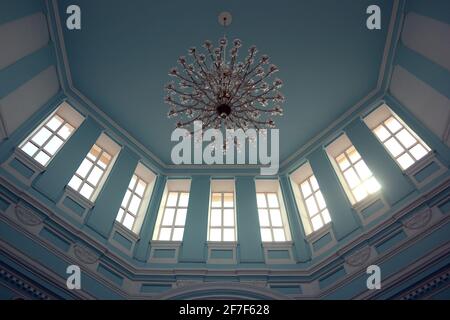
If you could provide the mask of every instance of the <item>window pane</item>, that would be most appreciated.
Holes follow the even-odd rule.
[[[407,153],[406,153],[397,159],[399,164],[400,164],[401,168],[404,170],[408,168],[413,164],[414,164],[414,161],[411,156]]]
[[[175,225],[180,226],[184,226],[185,224],[186,219],[187,209],[177,209],[176,219],[175,221]]]
[[[273,193],[268,193],[270,194],[267,194],[268,203],[270,208],[278,208],[279,206],[277,194]]]
[[[315,231],[321,228],[323,225],[322,221],[319,215],[318,215],[311,219],[311,221],[313,226],[313,230]]]
[[[132,190],[134,190],[135,185],[137,180],[137,176],[135,175],[134,174],[129,184],[128,188]]]
[[[84,159],[77,171],[77,174],[81,176],[83,178],[85,178],[89,171],[93,165],[93,163],[87,159]]]
[[[413,147],[410,151],[413,156],[416,160],[419,160],[425,156],[428,152],[422,145],[418,144],[417,145]]]
[[[166,206],[175,207],[177,203],[177,201],[178,193],[174,192],[170,192],[168,196],[167,202]]]
[[[316,199],[318,203],[319,207],[320,210],[324,209],[326,206],[326,204],[322,194],[321,191],[319,191],[314,195],[316,195]]]
[[[312,192],[308,181],[306,181],[302,183],[301,186],[302,193],[304,198],[308,197]]]
[[[279,228],[275,228],[277,229],[273,229],[274,238],[274,242],[275,241],[279,242],[286,241],[285,233],[283,229]]]
[[[50,158],[48,155],[41,151],[42,152],[39,152],[35,158],[36,162],[37,160],[41,165],[46,166]]]
[[[55,131],[60,127],[63,122],[63,120],[59,117],[60,116],[54,115],[46,125],[48,127],[52,130]]]
[[[78,189],[82,182],[82,180],[76,176],[73,176],[68,185],[73,189],[77,191],[78,191]]]
[[[141,198],[135,195],[133,195],[132,199],[128,208],[128,209],[133,215],[137,215],[139,208],[139,206],[141,202]]]
[[[385,124],[392,133],[394,133],[398,131],[402,128],[402,125],[394,118],[392,117],[385,121]]]
[[[280,210],[278,209],[271,209],[270,211],[272,226],[279,227],[283,226]]]
[[[45,145],[44,149],[49,153],[49,154],[54,155],[63,143],[63,140],[55,136]]]
[[[262,228],[261,231],[261,238],[263,242],[271,242],[272,240],[271,230],[267,228]]]
[[[103,172],[99,167],[95,166],[94,167],[92,171],[91,171],[87,180],[87,181],[91,183],[92,185],[97,186],[97,185],[99,181],[102,176]]]
[[[382,142],[384,141],[391,136],[391,135],[387,129],[383,126],[381,125],[375,129],[374,132],[377,136]]]
[[[349,168],[348,170],[344,172],[344,175],[350,188],[354,188],[355,187],[360,183],[360,181],[356,173],[353,168]]]
[[[210,241],[221,241],[221,229],[215,228],[211,228],[210,231]]]
[[[385,143],[386,148],[390,151],[393,156],[396,157],[401,154],[404,150],[404,148],[399,144],[395,138],[388,139]]]
[[[171,208],[166,208],[164,214],[163,218],[162,225],[168,226],[173,224],[174,217],[175,211],[175,209]]]
[[[135,193],[141,197],[143,197],[147,184],[142,180],[139,180],[138,184],[137,184],[135,192],[137,192]]]
[[[353,190],[353,193],[357,202],[363,200],[368,195],[366,190],[363,185],[361,185],[359,186]]]
[[[235,236],[234,229],[225,229],[223,230],[223,234],[224,238],[223,241],[233,241],[235,240]]]
[[[186,207],[188,206],[189,198],[189,193],[181,193],[180,196],[178,206],[181,207]]]
[[[124,222],[123,220],[123,225],[130,230],[132,230],[132,229],[135,219],[132,215],[128,214],[125,217]]]
[[[94,189],[90,186],[86,184],[84,184],[80,191],[80,194],[89,200],[92,195],[94,190]]]
[[[329,212],[326,208],[321,214],[322,214],[323,219],[325,223],[329,223],[331,220],[331,216],[330,218]]]
[[[170,241],[171,232],[171,228],[162,228],[160,229],[159,240],[164,241]]]
[[[313,196],[312,196],[305,200],[309,215],[311,216],[315,215],[318,211],[318,209],[315,201]]]
[[[125,208],[127,207],[129,199],[131,195],[131,191],[127,190],[123,199],[121,206]]]
[[[104,169],[106,169],[111,160],[112,157],[108,154],[104,152],[103,152],[98,162],[99,166],[103,168]]]
[[[173,232],[172,241],[182,241],[184,230],[184,228],[175,228]]]
[[[222,225],[221,216],[221,210],[219,209],[212,209],[211,212],[211,226],[220,226]]]
[[[222,206],[221,201],[221,193],[213,193],[212,196],[212,207],[220,207]]]
[[[364,182],[364,184],[367,190],[370,194],[372,194],[378,191],[381,187],[377,180],[376,180],[374,176],[367,181]]]
[[[51,135],[51,130],[50,132],[47,128],[43,127],[38,131],[32,139],[32,141],[36,143],[38,146],[42,146],[48,139]]]
[[[347,150],[347,154],[350,159],[350,160],[352,163],[356,163],[361,157],[357,151],[354,147],[352,147]]]
[[[338,164],[342,171],[346,169],[350,166],[350,162],[349,162],[344,154],[342,154],[336,158],[336,160]]]
[[[360,177],[364,180],[373,175],[367,166],[364,161],[360,161],[354,165],[355,168]]]
[[[265,195],[264,193],[257,193],[257,204],[258,208],[263,208],[267,207],[267,205]]]
[[[224,209],[224,226],[234,226],[234,210],[232,209]]]
[[[225,193],[224,196],[224,207],[232,207],[234,206],[233,195],[232,193]]]
[[[313,191],[317,191],[319,188],[318,182],[317,181],[314,175],[312,177],[311,175],[310,181]]]
[[[94,161],[95,161],[100,154],[101,150],[97,145],[94,145],[91,149],[88,155],[88,159],[89,158]]]
[[[405,128],[398,133],[397,134],[396,136],[400,141],[406,148],[409,148],[414,145],[417,141]]]
[[[38,149],[35,145],[30,142],[27,142],[21,149],[27,154],[30,156],[33,156],[36,152]]]
[[[67,139],[73,131],[74,129],[70,124],[66,123],[61,129],[59,129],[58,133],[63,139],[67,140]]]
[[[116,218],[116,222],[117,221],[121,222],[124,212],[124,211],[121,207],[118,212],[118,214]]]
[[[269,216],[268,211],[267,209],[260,209],[258,210],[259,216],[260,226],[270,226]]]

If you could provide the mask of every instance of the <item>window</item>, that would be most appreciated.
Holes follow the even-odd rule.
[[[277,193],[271,193],[257,193],[257,203],[261,234],[261,238],[263,242],[281,242],[286,241],[286,236],[283,222],[281,212],[280,206]]]
[[[158,216],[157,225],[153,237],[154,240],[163,241],[182,241],[183,239],[189,201],[190,180],[184,179],[172,179],[167,182]]]
[[[48,165],[48,164],[83,121],[83,117],[65,102],[59,106],[57,110],[40,125],[25,141],[20,144],[19,148],[28,155],[44,167]]]
[[[94,201],[100,190],[102,185],[106,179],[107,173],[109,173],[113,161],[118,153],[120,147],[104,134],[102,134],[95,144],[94,144],[70,181],[68,185],[82,196],[90,201]]]
[[[366,198],[370,194],[376,193],[381,187],[380,185],[355,148],[352,145],[351,147],[337,157],[336,156],[336,161],[357,203],[358,202]]]
[[[331,221],[331,218],[325,201],[316,178],[309,163],[305,163],[290,175],[292,187],[305,231],[306,235],[308,235],[313,232],[319,230]]]
[[[210,213],[209,220],[209,234],[208,239],[209,241],[224,242],[236,241],[236,228],[234,190],[234,180],[211,180],[211,187]]]
[[[385,105],[383,105],[370,114],[369,116],[365,118],[365,122],[388,151],[393,158],[404,171],[415,163],[427,155],[431,150],[404,122]]]
[[[347,194],[353,204],[360,202],[369,196],[378,192],[381,188],[381,186],[356,149],[345,134],[343,134],[329,146],[326,148],[329,155]]]
[[[321,192],[317,181],[314,175],[311,175],[300,184],[300,189],[307,213],[308,213],[308,221],[310,224],[313,231],[317,231],[318,230],[331,221],[331,219],[326,205],[325,200]]]
[[[148,203],[150,199],[150,195],[153,187],[153,183],[155,176],[151,171],[140,163],[139,163],[134,173],[128,186],[116,218],[116,221],[128,229],[137,233],[139,231],[138,224],[143,220],[143,216],[147,208]]]

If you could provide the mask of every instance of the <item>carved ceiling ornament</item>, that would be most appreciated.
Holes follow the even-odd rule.
[[[420,229],[424,227],[430,222],[432,215],[432,211],[429,207],[427,209],[417,214],[416,214],[410,218],[403,221],[403,226],[408,229],[415,230]]]
[[[86,264],[93,264],[97,262],[99,258],[99,256],[92,251],[83,246],[79,244],[74,244],[73,252],[76,257],[77,258],[82,262]]]
[[[368,246],[357,251],[351,255],[345,258],[345,262],[349,265],[353,267],[358,267],[363,265],[367,262],[370,257],[371,253],[371,248]]]
[[[36,214],[33,211],[18,204],[15,208],[15,214],[18,220],[23,224],[29,226],[36,226],[42,223],[43,220]]]

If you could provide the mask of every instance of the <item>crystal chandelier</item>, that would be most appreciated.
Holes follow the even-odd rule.
[[[204,130],[209,129],[254,129],[258,130],[276,127],[272,116],[281,116],[283,112],[282,104],[285,98],[279,91],[283,84],[282,80],[272,77],[278,70],[277,66],[269,63],[269,58],[266,54],[257,58],[257,49],[254,45],[248,49],[248,54],[242,62],[237,60],[242,44],[241,40],[235,39],[230,46],[229,42],[225,36],[218,41],[218,46],[214,47],[211,41],[205,41],[201,51],[192,46],[188,51],[189,57],[181,56],[178,60],[180,67],[173,67],[168,74],[176,79],[165,86],[167,93],[165,101],[171,109],[168,113],[168,118],[177,118],[177,127],[187,129],[190,134],[194,134],[194,121],[202,121]],[[218,20],[226,27],[231,19],[230,13],[222,13]]]

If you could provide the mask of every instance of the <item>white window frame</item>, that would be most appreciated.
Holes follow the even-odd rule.
[[[290,174],[290,179],[292,188],[296,202],[303,225],[305,233],[307,236],[313,233],[316,233],[325,228],[332,222],[326,202],[325,198],[320,188],[320,186],[309,163],[305,161],[300,167]],[[311,217],[306,202],[312,196],[319,211]],[[304,195],[301,189],[301,185],[307,181],[310,185],[311,189],[311,194],[305,199]],[[315,230],[311,219],[317,216],[319,216],[322,222],[322,226]],[[316,195],[319,191],[325,203],[325,207],[321,209],[320,208]],[[313,177],[317,180],[318,189],[314,190],[313,189],[309,180]],[[324,211],[328,212],[329,220],[324,215]]]
[[[208,226],[208,242],[217,243],[237,243],[237,228],[236,205],[235,181],[230,179],[231,180],[224,180],[213,179],[211,182],[210,199],[209,203]],[[213,209],[221,209],[221,226],[211,226],[211,215]],[[234,226],[224,226],[224,210],[232,208],[233,212]],[[221,194],[221,207],[212,207],[212,202],[213,194],[217,193]],[[224,194],[233,194],[233,207],[224,207]],[[221,235],[221,240],[211,240],[211,229],[220,229]],[[234,240],[224,240],[224,229],[233,229],[234,236]]]
[[[124,201],[127,192],[130,192],[130,195],[126,204],[124,205],[123,200],[116,217],[116,223],[125,228],[131,231],[136,234],[139,234],[143,221],[149,205],[154,186],[156,179],[156,174],[149,169],[144,165],[139,162],[136,168],[131,179],[126,192],[123,199]],[[137,210],[135,214],[129,211],[129,206],[132,200],[133,196],[135,196],[140,199],[140,202]],[[134,217],[134,221],[131,229],[124,225],[123,222],[127,214],[128,214]],[[141,196],[135,192],[138,185],[139,181],[141,181],[146,184],[145,188]],[[133,181],[136,176],[132,190],[130,187],[131,182]],[[123,210],[121,217],[120,215],[120,211]]]
[[[262,243],[266,244],[270,244],[288,242],[292,241],[289,223],[287,216],[287,212],[284,203],[283,195],[280,186],[278,179],[255,179],[255,183],[256,197],[258,197],[258,194],[264,194],[266,203],[266,207],[260,207],[257,200],[258,219],[260,226],[261,235],[261,239]],[[272,221],[270,211],[272,209],[277,209],[280,211],[282,226],[272,226]],[[267,210],[269,222],[269,226],[261,226],[260,209]],[[273,194],[277,197],[278,207],[276,208],[269,207],[267,195],[269,194]],[[284,241],[276,241],[274,236],[273,229],[282,229],[284,233]],[[270,229],[271,235],[271,241],[264,241],[262,238],[262,229]]]
[[[84,117],[65,101],[59,105],[55,111],[42,122],[40,124],[30,135],[19,144],[19,150],[30,158],[39,165],[45,168],[54,158],[76,131],[84,120]],[[40,145],[32,140],[44,127],[52,134]],[[55,137],[62,140],[62,144],[55,150],[53,154],[45,149],[49,142]],[[62,122],[57,129],[53,129],[48,126],[49,122],[56,116],[60,118]],[[65,138],[58,133],[66,124],[72,127],[72,130],[69,135]],[[37,159],[37,156],[42,153],[49,158],[44,164]],[[27,144],[34,146],[37,149],[31,154],[24,149]]]
[[[190,198],[190,189],[191,179],[169,179],[166,183],[165,189],[163,195],[158,213],[157,221],[154,230],[153,234],[152,241],[163,242],[181,242],[183,241],[186,224],[187,216],[187,212],[189,204]],[[176,206],[170,206],[169,208],[175,209],[175,213],[171,225],[163,225],[163,223],[166,211],[168,198],[171,193],[177,193]],[[176,225],[177,211],[179,209],[186,209],[186,217],[183,225]],[[160,240],[160,234],[162,228],[170,228],[170,240]],[[179,202],[181,193],[188,193],[188,202],[186,206],[179,207]],[[173,240],[174,230],[176,228],[183,228],[181,240]]]
[[[359,205],[357,206],[363,205],[367,202],[371,202],[375,198],[379,197],[382,187],[376,178],[373,173],[367,165],[362,157],[355,162],[363,161],[365,165],[371,173],[370,177],[366,179],[362,179],[359,175],[359,172],[354,168],[354,163],[348,159],[350,166],[343,170],[341,168],[338,163],[336,159],[343,154],[348,158],[346,151],[352,147],[359,153],[349,139],[346,134],[343,134],[326,147],[327,154],[344,189],[352,205],[354,206]],[[348,168],[352,168],[356,173],[358,178],[361,182],[360,186],[366,181],[370,180],[373,177],[380,187],[376,192],[369,192],[366,190],[368,194],[362,200],[357,200],[353,192],[357,187],[352,189],[349,184],[347,180],[344,176],[344,172],[350,169]]]
[[[88,156],[93,147],[96,146],[100,148],[102,152],[96,159],[94,164],[84,178],[75,172],[71,180],[76,177],[82,181],[76,189],[70,186],[70,180],[67,186],[83,199],[84,199],[92,203],[94,203],[98,195],[102,189],[106,180],[114,165],[121,148],[121,147],[110,138],[103,132],[83,159],[83,161],[88,158]],[[111,156],[110,162],[105,169],[101,168],[103,172],[100,179],[94,189],[90,197],[88,199],[80,193],[81,190],[84,185],[87,184],[91,187],[93,187],[91,183],[87,182],[87,180],[91,172],[100,158],[103,152],[105,152]],[[89,159],[90,162],[94,162],[93,161]],[[78,171],[80,167],[76,169]],[[81,162],[80,166],[83,164]]]
[[[414,167],[429,155],[432,151],[430,147],[395,113],[385,104],[384,104],[374,110],[363,119],[366,124],[390,155],[398,165],[402,171],[406,171]],[[404,131],[403,130],[410,134],[415,141],[412,145],[406,147],[402,139],[398,137],[399,133]],[[393,154],[386,144],[386,143],[392,139],[402,148],[402,152],[397,155]],[[400,124],[400,128],[394,132],[385,124],[390,118],[394,118]],[[418,159],[410,151],[418,145],[420,145],[427,153]],[[384,127],[389,136],[383,140],[377,135],[376,130],[381,127]],[[404,168],[399,160],[403,156],[409,157],[409,159],[413,161],[410,165]]]

